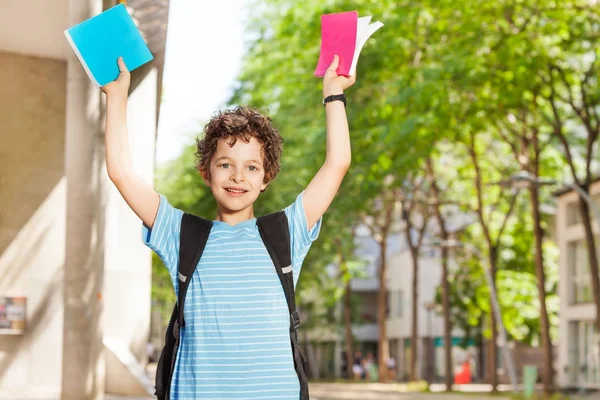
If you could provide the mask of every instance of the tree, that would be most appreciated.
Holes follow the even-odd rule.
[[[447,393],[452,390],[453,378],[452,370],[453,372],[452,342],[452,323],[450,311],[450,296],[449,271],[449,249],[445,246],[441,247],[442,264],[441,301],[443,309],[444,327],[445,381]],[[448,241],[450,237],[447,226],[446,220],[443,214],[442,209],[444,200],[441,197],[439,184],[439,177],[435,169],[432,157],[428,157],[426,163],[426,170],[432,197],[432,203],[437,221],[439,232],[439,237],[443,244]]]
[[[497,290],[504,323],[508,334],[512,339],[530,346],[537,346],[541,342],[540,309],[539,296],[537,288],[538,283],[535,273],[534,253],[530,250],[535,247],[532,216],[528,202],[523,196],[519,196],[516,201],[514,215],[509,221],[501,241],[501,249],[498,253]],[[454,326],[465,333],[463,344],[473,340],[478,343],[483,328],[482,321],[490,312],[489,293],[481,268],[481,261],[470,254],[462,252],[453,252],[457,267],[449,270],[451,317]],[[547,295],[546,300],[549,317],[551,338],[557,339],[559,299],[557,291],[558,279],[558,249],[551,241],[546,240],[543,247],[544,254]],[[471,243],[480,248],[485,246],[479,225],[473,224],[460,234],[459,241]],[[441,303],[441,290],[438,288],[437,303]],[[551,216],[545,215],[541,223],[546,224]]]
[[[396,201],[400,203],[402,220],[405,225],[404,231],[407,243],[410,251],[412,262],[412,287],[411,292],[412,302],[411,342],[410,379],[416,381],[418,377],[417,366],[419,342],[418,331],[418,314],[420,302],[419,295],[419,270],[420,252],[422,247],[423,241],[426,236],[430,218],[429,196],[429,190],[426,179],[422,176],[408,175],[404,180],[400,187],[394,191]]]
[[[545,135],[545,140],[541,137],[540,126],[535,119],[531,117],[527,109],[523,107],[516,117],[513,113],[508,115],[510,123],[506,124],[499,124],[499,132],[505,142],[510,145],[516,163],[525,171],[537,180],[540,176],[541,158],[544,148],[549,144],[548,135]],[[533,183],[528,186],[533,221],[533,230],[535,241],[535,269],[539,299],[542,345],[544,357],[543,376],[544,390],[548,394],[553,390],[553,368],[552,345],[550,334],[550,325],[546,301],[546,281],[543,254],[543,233],[540,209],[540,187]],[[507,182],[510,187],[513,183]]]
[[[575,184],[587,187],[592,178],[590,167],[600,128],[598,117],[594,113],[598,105],[597,71],[597,51],[590,50],[598,37],[598,28],[593,21],[597,19],[597,6],[571,1],[557,5],[552,2],[531,2],[523,2],[521,7],[505,8],[504,19],[498,19],[498,28],[506,30],[502,39],[485,58],[488,73],[485,79],[491,92],[496,94],[493,104],[495,125],[502,139],[510,145],[515,160],[522,170],[527,172],[536,180],[541,176],[561,176],[557,170],[550,171],[542,164],[544,153],[548,153],[550,142],[558,140],[562,145],[565,158]],[[545,272],[543,254],[543,234],[540,211],[540,189],[535,184],[528,186],[534,228],[536,273],[541,312],[542,345],[544,349],[544,388],[547,393],[553,389],[552,349],[549,319],[545,300],[546,294]],[[588,253],[592,273],[592,289],[599,293],[597,263],[587,203],[580,208],[588,242],[592,248]],[[575,166],[580,161],[572,155],[578,153],[581,149],[584,178],[580,179]],[[587,133],[587,137],[582,141],[582,136],[564,134],[576,125],[580,126],[583,133]],[[594,301],[600,307],[597,294]],[[550,165],[558,163],[550,159]]]
[[[383,191],[381,196],[371,201],[372,209],[369,215],[364,215],[364,223],[370,229],[371,235],[379,245],[379,281],[377,303],[377,320],[379,332],[378,349],[378,357],[380,380],[384,381],[388,373],[387,363],[389,358],[389,340],[387,336],[387,314],[388,306],[386,276],[388,263],[387,250],[388,241],[394,220],[394,212],[396,208],[396,201],[391,190]]]
[[[598,61],[599,53],[597,43],[600,36],[600,29],[598,25],[598,5],[594,2],[582,3],[571,0],[556,7],[557,18],[552,25],[546,28],[553,41],[546,54],[547,61],[545,70],[540,71],[539,75],[545,85],[542,92],[545,102],[540,99],[542,105],[549,104],[551,111],[543,115],[551,125],[555,136],[560,141],[572,180],[578,186],[587,194],[594,178],[593,161],[597,160],[598,140],[600,129],[600,119],[598,111],[600,104],[600,88],[598,80],[600,69]],[[579,209],[586,237],[592,291],[597,313],[595,324],[596,332],[600,335],[600,282],[598,258],[588,204],[580,196]]]
[[[508,209],[499,215],[500,225],[495,234],[492,230],[493,217],[494,210],[489,207],[485,202],[483,187],[483,175],[481,167],[481,162],[476,142],[477,135],[474,133],[469,134],[468,150],[474,170],[474,183],[476,194],[475,210],[486,242],[489,267],[491,269],[492,281],[492,285],[495,285],[500,238],[502,237],[507,222],[512,212],[516,197],[512,195]],[[498,380],[496,367],[497,353],[497,322],[493,312],[490,319],[491,333],[491,339],[489,343],[489,352],[488,371],[493,391],[497,391]]]

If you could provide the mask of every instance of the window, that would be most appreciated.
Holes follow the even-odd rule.
[[[579,205],[578,201],[576,201],[568,203],[567,208],[567,225],[570,226],[578,224],[582,221],[579,209]]]
[[[401,318],[403,317],[404,299],[404,294],[402,290],[401,290],[397,292],[397,303],[396,301],[397,307],[397,318]]]
[[[593,356],[594,339],[595,338],[593,321],[574,321],[569,323],[569,358],[569,362],[566,371],[570,385],[579,386],[598,385],[598,366]]]
[[[397,290],[399,291],[394,291],[388,292],[388,318],[402,318],[403,316],[404,298],[404,294],[402,290]]]
[[[587,250],[587,242],[582,239],[568,244],[568,259],[569,269],[574,273],[571,274],[570,293],[569,299],[571,304],[579,304],[593,302],[593,296],[590,277],[590,271]],[[597,247],[597,256],[600,256],[600,237],[596,236],[595,240]]]
[[[584,239],[578,241],[569,243],[568,248],[569,266],[573,273],[571,276],[571,285],[570,304],[576,304],[586,303],[592,301],[592,295],[589,274],[589,264],[587,256],[587,244]]]

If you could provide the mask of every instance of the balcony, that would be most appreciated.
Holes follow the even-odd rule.
[[[352,279],[350,286],[353,292],[377,292],[379,289],[379,282],[378,278],[368,278],[364,279]]]

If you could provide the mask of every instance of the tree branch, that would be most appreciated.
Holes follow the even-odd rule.
[[[551,93],[549,99],[553,113],[553,125],[554,129],[553,132],[559,139],[563,145],[567,162],[571,171],[575,184],[579,185],[580,183],[575,167],[574,160],[571,153],[570,146],[563,131],[564,123],[563,123],[555,101],[556,95],[552,74],[550,74],[551,83],[550,84]]]
[[[517,197],[516,193],[513,193],[509,208],[509,209],[505,215],[505,216],[500,229],[498,232],[498,234],[495,247],[499,246],[501,238],[505,228],[506,228],[507,222],[511,215],[515,205]]]
[[[471,133],[470,141],[469,145],[469,152],[473,162],[475,171],[475,183],[477,198],[477,205],[476,212],[480,221],[483,230],[487,241],[490,246],[492,243],[490,234],[489,229],[485,221],[483,210],[482,188],[481,177],[481,172],[478,160],[478,156],[475,147],[475,134]]]

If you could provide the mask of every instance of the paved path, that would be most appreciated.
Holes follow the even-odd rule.
[[[466,395],[462,394],[417,393],[384,393],[370,392],[366,393],[346,392],[339,392],[335,394],[327,393],[327,397],[323,397],[319,391],[311,392],[311,400],[463,400],[467,399],[480,400],[509,400],[509,397],[501,396],[492,396],[484,394],[479,395],[471,394]]]
[[[498,395],[492,396],[486,393],[455,393],[451,394],[412,392],[406,392],[406,388],[402,385],[390,384],[352,384],[338,383],[329,384],[313,383],[310,387],[311,400],[418,400],[461,400],[470,399],[485,400],[489,399],[498,400],[509,400],[509,396]]]
[[[406,392],[406,385],[400,384],[354,383],[310,383],[311,400],[509,400],[510,397],[507,393],[493,396],[485,391],[490,389],[485,385],[469,385],[458,388],[462,391],[449,394],[438,393]],[[106,395],[105,400],[156,400],[155,397],[124,396]],[[595,393],[585,397],[572,396],[571,400],[600,400],[600,393]],[[3,397],[0,393],[0,400],[34,400],[26,398]],[[443,387],[432,387],[433,391],[443,390]],[[35,400],[57,400],[36,398]]]

